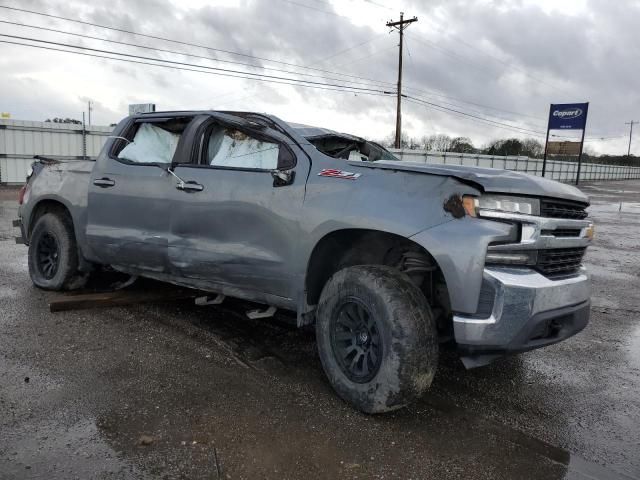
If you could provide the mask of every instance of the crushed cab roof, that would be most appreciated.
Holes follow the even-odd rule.
[[[361,142],[365,140],[360,137],[349,134],[338,132],[330,129],[324,128],[289,122],[287,122],[289,126],[302,136],[308,139],[315,138],[332,136],[336,136],[350,140]]]

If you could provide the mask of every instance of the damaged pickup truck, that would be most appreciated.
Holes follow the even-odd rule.
[[[184,286],[265,304],[264,317],[279,308],[295,312],[298,326],[315,324],[319,356],[330,383],[342,398],[361,411],[373,413],[397,409],[420,397],[429,387],[436,371],[441,343],[454,344],[467,368],[483,365],[505,354],[525,351],[559,342],[582,330],[589,320],[590,280],[581,263],[594,229],[587,217],[588,198],[576,188],[533,176],[500,170],[403,162],[381,146],[352,135],[285,122],[273,116],[239,112],[183,111],[134,115],[121,121],[95,161],[36,162],[22,191],[18,222],[28,253],[29,272],[36,287],[53,290],[78,288],[92,271],[109,269]]]

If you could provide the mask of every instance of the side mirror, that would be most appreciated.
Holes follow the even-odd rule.
[[[280,187],[289,185],[293,183],[295,176],[295,170],[272,170],[271,174],[274,180],[273,183],[273,187]]]

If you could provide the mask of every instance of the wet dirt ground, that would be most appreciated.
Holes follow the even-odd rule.
[[[593,275],[592,321],[585,331],[564,343],[502,360],[484,368],[466,372],[453,352],[444,355],[429,395],[409,408],[390,414],[369,417],[356,412],[336,397],[325,380],[315,349],[313,332],[288,328],[280,315],[275,321],[252,321],[243,316],[248,305],[232,300],[219,307],[199,307],[183,302],[49,313],[48,302],[55,294],[34,289],[27,275],[26,247],[14,244],[10,220],[16,217],[15,191],[0,190],[0,479],[78,479],[357,478],[545,478],[640,478],[640,184],[639,180],[583,186],[594,202],[589,211],[597,225],[596,239],[585,260]]]

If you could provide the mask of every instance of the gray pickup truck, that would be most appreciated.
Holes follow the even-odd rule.
[[[575,188],[534,176],[500,170],[403,162],[379,145],[356,136],[285,122],[273,116],[242,112],[182,111],[135,115],[120,121],[96,161],[36,161],[22,190],[18,220],[23,242],[28,245],[29,272],[35,286],[52,290],[79,288],[90,273],[110,269],[205,291],[264,304],[265,317],[278,308],[295,312],[298,326],[315,324],[319,356],[330,383],[341,397],[365,413],[383,412],[405,406],[428,390],[437,369],[440,344],[453,344],[467,367],[481,366],[504,354],[525,351],[562,341],[587,326],[590,307],[590,280],[581,262],[594,230],[587,216],[588,198]]]

